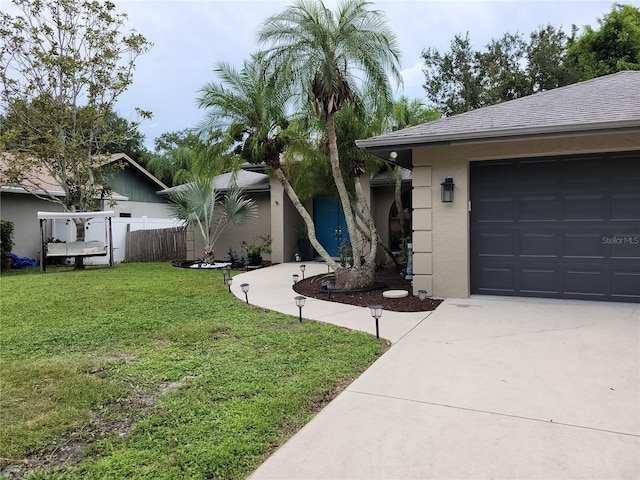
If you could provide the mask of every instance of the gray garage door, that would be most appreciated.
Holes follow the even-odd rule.
[[[614,154],[509,160],[472,163],[470,172],[471,214],[470,220],[471,240],[471,291],[477,294],[526,296],[640,302],[640,152]]]

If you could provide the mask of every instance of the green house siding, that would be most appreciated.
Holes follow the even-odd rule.
[[[131,168],[127,168],[117,172],[114,176],[110,184],[114,192],[128,197],[130,201],[154,203],[164,203],[165,201],[156,194],[156,190],[158,190],[158,186],[140,173]]]

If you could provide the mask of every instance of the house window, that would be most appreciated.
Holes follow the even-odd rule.
[[[119,215],[120,218],[130,218],[132,217],[131,213],[127,213],[121,212]]]

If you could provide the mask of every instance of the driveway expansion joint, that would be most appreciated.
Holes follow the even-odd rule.
[[[354,390],[347,388],[345,391],[350,393],[381,398],[421,404],[439,407],[449,408],[464,411],[504,417],[537,422],[567,427],[625,436],[640,438],[640,434],[612,430],[600,428],[554,421],[552,419],[548,420],[544,419],[490,411],[440,403],[381,394]]]

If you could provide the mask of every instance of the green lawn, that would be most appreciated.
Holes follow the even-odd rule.
[[[379,356],[385,344],[366,334],[310,322],[249,306],[229,294],[218,272],[174,268],[167,263],[158,264],[120,264],[114,269],[90,267],[84,271],[52,270],[45,274],[7,272],[0,276],[1,319],[0,350],[0,469],[29,473],[26,478],[167,478],[245,478],[272,452],[304,424],[339,388],[357,376]]]

